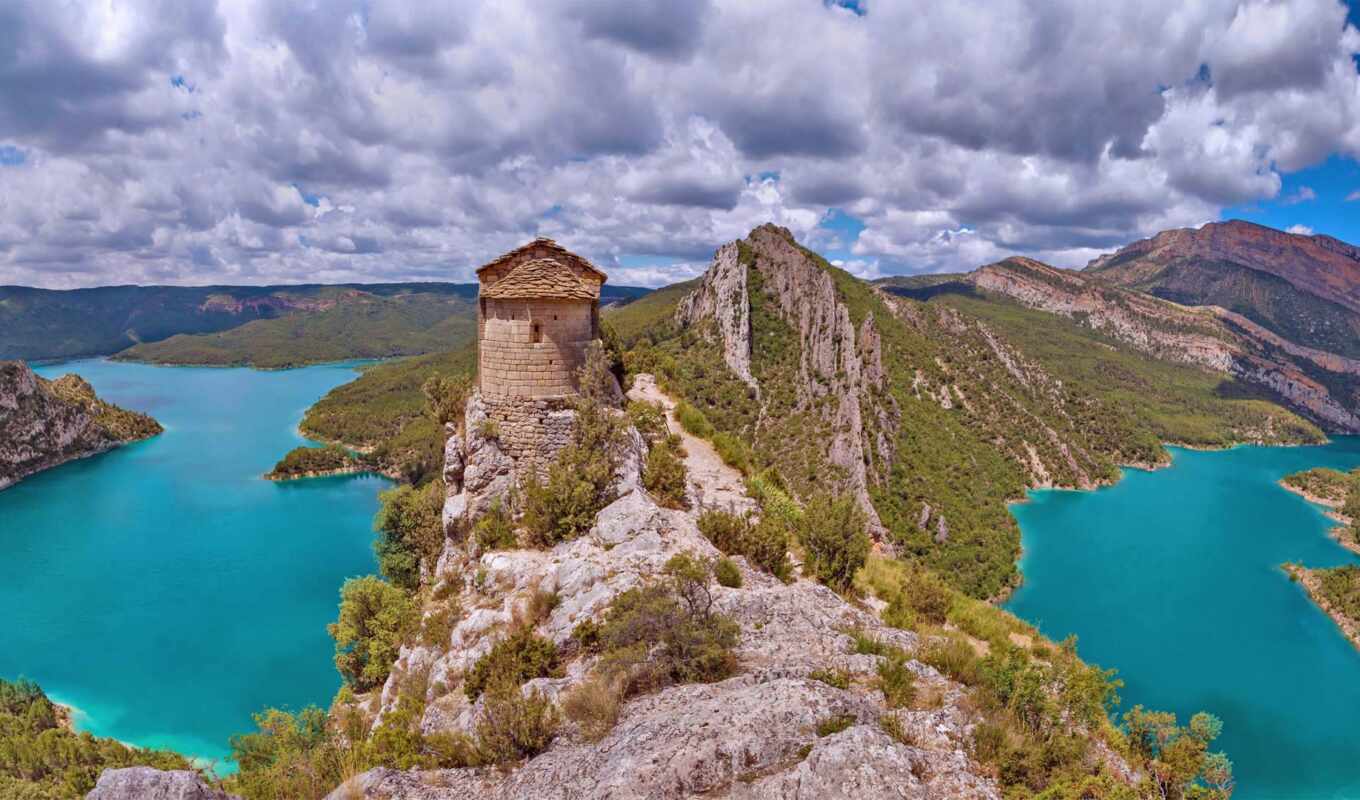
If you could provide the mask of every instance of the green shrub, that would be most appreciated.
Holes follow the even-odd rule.
[[[982,677],[979,670],[980,659],[973,647],[964,639],[952,636],[945,638],[933,638],[923,643],[917,655],[919,660],[952,679],[968,686],[978,685]]]
[[[660,506],[675,509],[683,509],[689,507],[686,496],[687,470],[684,463],[668,440],[660,440],[653,445],[645,462],[642,477],[644,486]]]
[[[665,412],[660,404],[642,401],[630,401],[627,406],[627,412],[629,420],[650,445],[668,438],[670,434]]]
[[[846,730],[856,722],[856,717],[852,714],[841,714],[828,717],[820,721],[817,726],[816,731],[818,737],[825,737]]]
[[[621,459],[621,450],[625,440],[622,423],[608,408],[610,387],[614,387],[614,378],[609,373],[600,347],[592,346],[587,353],[586,362],[577,373],[580,392],[576,402],[576,416],[571,443],[561,451],[549,468],[546,483],[540,482],[535,474],[524,486],[524,512],[522,520],[533,544],[546,548],[588,532],[599,511],[613,499],[612,484]]]
[[[380,534],[374,545],[382,575],[408,591],[413,591],[419,587],[423,570],[433,565],[442,550],[445,538],[442,519],[443,495],[442,484],[433,481],[422,487],[403,486],[384,492],[380,496],[381,506],[373,525]]]
[[[712,443],[717,453],[726,464],[744,473],[750,472],[752,465],[752,456],[749,446],[739,438],[727,432],[718,432],[712,435]]]
[[[883,622],[891,627],[907,630],[916,630],[918,622],[915,612],[908,604],[903,592],[896,592],[881,613],[881,618]]]
[[[810,679],[819,681],[836,688],[844,690],[849,688],[850,684],[850,676],[848,672],[842,670],[818,669],[809,674]]]
[[[252,716],[258,731],[232,736],[229,741],[233,760],[239,769],[224,784],[225,789],[248,800],[321,800],[350,772],[366,766],[366,761],[356,748],[343,747],[330,730],[326,711],[315,706],[310,706],[295,714],[273,708]]]
[[[935,574],[922,569],[913,569],[902,583],[900,597],[894,597],[892,602],[900,602],[912,611],[917,618],[932,624],[943,624],[947,619],[952,603],[952,592]]]
[[[433,421],[442,429],[445,424],[452,423],[461,429],[464,419],[467,399],[472,389],[472,376],[466,373],[462,373],[451,376],[436,375],[427,379],[421,388],[426,400],[426,408]]]
[[[888,708],[902,708],[910,706],[916,698],[915,674],[909,669],[907,659],[901,653],[893,653],[883,660],[877,665],[878,679],[878,686],[883,693]]]
[[[335,664],[346,682],[357,691],[366,691],[385,681],[401,645],[418,623],[418,612],[411,598],[399,588],[374,576],[348,579],[342,586],[339,619],[328,626],[328,632],[335,641]]]
[[[819,493],[809,501],[797,526],[798,535],[807,555],[807,567],[820,581],[837,591],[844,593],[851,588],[855,574],[864,564],[870,548],[870,540],[865,528],[868,520],[853,497],[846,496],[833,500],[827,495]]]
[[[768,468],[758,475],[747,478],[746,487],[749,495],[758,502],[763,515],[773,515],[791,529],[795,527],[802,515],[802,511],[798,504],[788,494],[782,478],[774,468]]]
[[[905,727],[902,722],[896,715],[886,714],[880,718],[880,726],[883,731],[898,743],[913,747],[918,745],[915,738]]]
[[[897,649],[892,646],[875,638],[863,630],[853,629],[845,632],[852,638],[851,653],[862,655],[885,655]]]
[[[524,695],[519,685],[511,676],[499,676],[486,687],[483,712],[476,729],[478,754],[485,763],[506,764],[532,757],[546,750],[556,735],[562,718],[555,705],[537,690]]]
[[[742,554],[745,548],[747,532],[750,526],[749,521],[744,517],[722,510],[709,510],[703,512],[696,522],[701,533],[720,551],[729,555]]]
[[[421,640],[424,645],[432,647],[447,647],[450,641],[451,634],[461,615],[461,609],[456,602],[449,602],[424,617],[421,624]]]
[[[729,588],[740,588],[743,582],[740,570],[735,562],[728,558],[724,557],[717,560],[714,566],[714,576],[719,585]]]
[[[792,565],[788,557],[789,536],[787,527],[778,519],[771,515],[766,515],[754,526],[749,529],[743,553],[753,564],[784,582],[788,582],[792,576]]]
[[[489,510],[474,523],[472,530],[472,537],[480,552],[484,552],[514,548],[517,544],[517,537],[513,521],[498,497],[492,504]]]
[[[685,401],[680,401],[677,405],[674,412],[677,420],[685,431],[700,438],[708,438],[714,435],[715,429],[702,412]]]
[[[508,679],[516,688],[529,679],[552,676],[558,669],[558,652],[553,642],[538,636],[530,626],[518,626],[507,636],[499,641],[475,663],[465,678],[464,691],[469,700],[475,701],[496,679]]]
[[[625,694],[636,694],[673,684],[718,681],[730,676],[738,665],[733,651],[738,641],[739,628],[732,620],[713,611],[708,564],[681,554],[666,564],[664,579],[623,593],[613,600],[597,633],[604,675],[619,680]]]

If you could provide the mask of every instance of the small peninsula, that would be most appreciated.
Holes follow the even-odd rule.
[[[1279,482],[1282,487],[1328,509],[1327,516],[1339,523],[1332,531],[1332,535],[1340,545],[1353,552],[1360,553],[1360,533],[1355,524],[1360,515],[1360,468],[1349,473],[1327,468],[1316,468],[1288,475]],[[1349,565],[1327,568],[1310,568],[1291,563],[1283,566],[1290,578],[1301,583],[1314,603],[1329,616],[1356,647],[1360,649],[1360,567]]]
[[[301,446],[289,451],[264,477],[269,480],[283,481],[307,478],[351,474],[376,470],[345,448],[334,444],[318,447]]]
[[[98,454],[128,443],[152,437],[164,431],[161,425],[150,416],[121,408],[98,398],[90,384],[76,374],[69,374],[55,380],[47,380],[37,375],[22,361],[2,361],[0,365],[0,489],[7,488],[27,476],[69,461]]]

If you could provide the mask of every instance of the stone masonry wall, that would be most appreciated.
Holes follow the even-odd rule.
[[[541,475],[560,450],[570,442],[576,414],[565,399],[553,399],[497,398],[483,395],[486,418],[495,424],[495,436],[502,452],[513,460],[515,473],[522,480],[528,477],[531,469]]]
[[[594,334],[592,304],[584,301],[515,301],[488,299],[485,303],[480,334],[479,374],[481,392],[489,399],[512,397],[538,399],[565,397],[576,394],[575,373],[583,362],[586,349]]]

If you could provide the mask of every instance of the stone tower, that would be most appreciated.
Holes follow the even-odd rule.
[[[498,447],[515,462],[516,473],[530,465],[542,468],[569,440],[574,416],[567,406],[578,390],[576,375],[591,342],[599,338],[599,295],[607,276],[587,260],[566,250],[550,239],[539,238],[492,261],[476,270],[479,282],[478,337],[479,342],[478,393],[487,418],[493,424]]]

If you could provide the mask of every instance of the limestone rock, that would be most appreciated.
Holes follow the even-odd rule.
[[[86,800],[241,800],[236,797],[209,787],[198,773],[186,770],[168,771],[157,770],[150,767],[134,767],[121,769],[106,769],[100,776],[95,788],[86,796]]]
[[[680,301],[676,314],[677,323],[685,326],[692,325],[704,319],[713,319],[718,326],[722,340],[724,360],[736,376],[749,385],[758,388],[758,384],[751,373],[750,310],[747,298],[747,267],[739,262],[739,243],[732,242],[722,246],[716,253],[713,263],[705,274],[699,287]]]
[[[0,361],[0,490],[27,476],[69,461],[98,454],[131,441],[150,437],[161,432],[161,426],[148,416],[124,410],[100,400],[87,382],[75,375],[67,375],[52,381],[40,378],[22,361]]]

